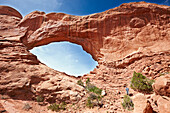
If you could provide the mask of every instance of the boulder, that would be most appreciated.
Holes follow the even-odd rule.
[[[157,95],[166,96],[170,97],[170,74],[168,74],[164,76],[160,76],[160,77],[156,79],[155,83],[153,85],[153,89],[154,91]]]
[[[170,113],[170,98],[165,96],[160,97],[157,101],[158,107],[159,112],[162,113]]]
[[[149,101],[148,102],[146,96],[141,93],[139,93],[135,95],[132,100],[133,100],[134,106],[134,111],[132,112],[137,113],[153,113],[153,107],[152,109],[151,105]]]

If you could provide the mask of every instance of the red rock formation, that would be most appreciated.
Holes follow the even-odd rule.
[[[162,76],[156,79],[155,84],[154,82],[153,86],[154,91],[157,95],[166,96],[170,97],[170,74],[166,74],[168,75]]]
[[[169,46],[169,32],[168,28],[169,24],[169,11],[168,6],[162,6],[146,3],[141,2],[141,3],[124,4],[119,7],[106,11],[102,13],[93,14],[88,16],[73,16],[61,13],[54,13],[46,14],[42,12],[33,12],[26,16],[18,25],[24,27],[28,27],[28,31],[25,37],[22,38],[22,40],[29,49],[38,46],[46,44],[51,42],[58,41],[69,41],[83,46],[84,50],[88,52],[97,60],[99,60],[100,56],[104,55],[107,61],[112,61],[117,60],[126,56],[134,52],[140,51],[143,47],[149,49],[148,51],[152,51],[155,52],[160,51],[165,48],[161,48],[165,46],[168,50]],[[164,46],[160,46],[156,49],[152,46],[156,46],[160,44],[160,40]],[[103,53],[103,49],[107,51]],[[144,52],[144,50],[141,51]]]
[[[17,17],[21,19],[22,19],[22,15],[16,10],[8,6],[1,6],[0,4],[0,15],[5,15]]]
[[[53,42],[64,41],[69,41],[77,44],[82,45],[83,49],[91,54],[94,59],[98,61],[99,65],[92,73],[82,77],[83,81],[88,77],[100,88],[106,89],[107,95],[105,98],[105,108],[102,108],[101,111],[111,111],[124,112],[121,108],[121,101],[120,94],[125,94],[124,86],[129,83],[130,79],[132,76],[133,71],[140,72],[149,77],[155,78],[159,76],[160,73],[170,71],[170,18],[170,6],[165,6],[142,2],[134,3],[123,4],[118,7],[107,11],[86,16],[74,16],[61,13],[52,13],[46,14],[43,12],[36,11],[26,15],[22,20],[22,16],[14,9],[6,6],[0,6],[0,54],[1,52],[0,61],[0,94],[7,94],[13,99],[28,100],[33,101],[37,95],[42,95],[45,97],[45,101],[50,102],[58,102],[67,101],[67,103],[78,103],[80,109],[78,111],[85,109],[84,103],[85,95],[84,89],[76,84],[77,78],[72,77],[60,72],[51,69],[38,61],[36,57],[27,50]]]
[[[134,105],[134,109],[133,113],[153,113],[153,109],[150,102],[148,101],[147,100],[146,96],[140,93],[139,93],[135,95],[134,94],[133,101]]]
[[[169,108],[170,104],[170,98],[166,97],[161,97],[157,100],[159,112],[162,113],[170,113],[170,106]]]

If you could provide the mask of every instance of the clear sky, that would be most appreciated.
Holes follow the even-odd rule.
[[[33,48],[31,51],[33,54],[37,55],[37,56],[39,60],[47,65],[52,68],[59,71],[64,72],[70,75],[79,76],[80,76],[87,73],[95,68],[97,64],[97,62],[93,60],[92,56],[83,50],[82,46],[73,43],[67,42],[55,42],[44,46],[38,47]]]
[[[160,4],[166,5],[170,5],[170,0],[0,0],[0,5],[7,5],[12,7],[16,9],[24,16],[31,12],[36,10],[43,11],[47,13],[54,12],[63,12],[68,14],[77,15],[86,15],[90,14],[104,11],[118,6],[122,4],[122,3],[135,2],[143,1]],[[74,44],[66,42],[59,42],[55,43],[52,43],[48,45],[43,46],[34,48],[35,49],[31,50],[32,53],[37,55],[41,62],[45,63],[47,65],[52,68],[60,71],[65,72],[68,74],[77,76],[85,74],[94,69],[97,64],[92,58],[91,55],[88,54],[84,51],[83,50],[81,46]]]
[[[16,9],[24,16],[29,13],[36,10],[43,11],[47,13],[52,12],[63,12],[68,14],[79,15],[86,15],[98,12],[101,12],[118,6],[122,4],[122,3],[135,2],[143,1],[160,4],[170,5],[170,1],[168,0],[0,0],[0,5],[8,5],[13,7]]]

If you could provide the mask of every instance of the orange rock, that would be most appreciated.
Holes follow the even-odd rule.
[[[134,111],[132,112],[137,113],[153,113],[153,109],[150,102],[148,101],[145,95],[138,93],[140,94],[136,94],[133,98],[134,107]]]
[[[160,113],[170,113],[170,106],[169,108],[170,104],[170,98],[166,97],[161,97],[157,100],[158,108]]]
[[[164,96],[169,96],[170,98],[170,74],[166,74],[168,75],[162,76],[156,79],[155,83],[153,85],[154,92],[159,95]]]

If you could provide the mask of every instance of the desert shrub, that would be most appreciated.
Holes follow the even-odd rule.
[[[36,97],[36,101],[39,102],[43,102],[44,101],[44,97],[41,95],[40,95]]]
[[[61,110],[65,110],[66,108],[66,103],[64,102],[60,103],[62,104],[58,104],[54,103],[47,107],[49,109],[53,111],[56,111],[57,112]]]
[[[96,94],[92,93],[91,92],[88,98],[91,100],[99,99],[98,98],[98,96]]]
[[[86,106],[90,108],[93,108],[95,106],[100,106],[101,108],[102,104],[102,100],[101,102],[102,97],[98,95],[97,95],[94,93],[90,93],[86,101]]]
[[[134,109],[134,105],[131,99],[130,100],[130,96],[126,95],[124,95],[123,101],[122,105],[124,109],[133,110]]]
[[[154,82],[154,80],[151,80],[147,78],[140,73],[137,73],[135,71],[131,80],[131,85],[130,85],[132,89],[139,91],[148,93],[152,91],[153,90],[152,85]]]
[[[48,105],[48,109],[53,110],[51,111],[56,111],[56,112],[60,110],[59,108],[59,104],[54,103],[52,104],[49,106]]]
[[[78,80],[77,83],[79,85],[84,87],[84,82],[83,84],[82,80]]]
[[[87,78],[86,82],[86,86],[89,82],[90,84],[90,78]]]
[[[91,98],[88,97],[87,99],[86,106],[90,108],[93,108],[94,107],[94,103],[92,102]]]
[[[94,106],[98,106],[102,107],[103,103],[102,104],[102,99],[101,92],[102,94],[102,89],[101,89],[90,83],[90,79],[89,78],[86,80],[86,84],[85,89],[87,90],[88,94],[88,96],[86,100],[86,106],[90,108],[93,108]]]
[[[101,95],[102,89],[101,89],[90,83],[90,79],[88,78],[86,81],[86,89],[91,92],[95,93],[99,95]]]
[[[90,83],[89,82],[86,86],[86,89],[91,92],[95,93],[99,95],[101,95],[102,89],[100,89],[94,85]]]
[[[63,102],[61,103],[59,108],[61,109],[59,110],[65,110],[66,108],[66,104],[67,103]]]

